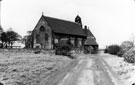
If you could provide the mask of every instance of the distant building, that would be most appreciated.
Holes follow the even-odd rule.
[[[82,26],[81,18],[78,15],[75,19],[75,22],[73,22],[65,20],[49,17],[42,15],[40,19],[32,32],[31,38],[32,36],[32,41],[27,45],[29,48],[33,48],[50,49],[54,49],[56,44],[57,43],[62,40],[70,40],[74,47],[75,48],[83,48],[83,47],[85,44],[88,37],[94,37],[94,40],[95,42],[92,43],[96,43],[94,44],[98,45],[96,42],[95,40],[96,40],[92,33],[87,28],[83,29]],[[96,45],[91,45],[94,46]],[[89,36],[88,34],[89,32]],[[90,46],[90,43],[89,44]]]
[[[12,44],[12,48],[24,48],[26,46],[20,41],[15,41],[13,45]]]

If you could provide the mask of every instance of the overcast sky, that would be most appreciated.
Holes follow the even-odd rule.
[[[105,47],[106,45],[115,44],[119,44],[123,41],[127,40],[131,40],[133,33],[135,37],[135,1],[133,0],[3,0],[2,3],[2,26],[5,31],[11,27],[15,31],[22,35],[22,36],[27,34],[25,33],[29,30],[33,30],[35,26],[42,14],[43,11],[45,16],[47,16],[73,21],[77,14],[82,18],[82,21],[83,25],[88,25],[90,29],[97,39],[98,44],[99,42],[100,47]]]

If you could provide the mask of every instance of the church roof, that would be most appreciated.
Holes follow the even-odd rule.
[[[51,17],[43,16],[45,20],[46,20],[48,24],[51,28],[53,32],[57,33],[68,34],[72,35],[85,36],[86,37],[87,36],[84,32],[84,31],[81,26],[78,26],[80,25],[74,22],[64,20],[60,19],[53,18]]]
[[[92,32],[88,29],[87,30],[87,37],[94,37],[95,39],[95,37]]]
[[[98,45],[95,39],[96,38],[90,37],[89,36],[85,42],[85,45]]]

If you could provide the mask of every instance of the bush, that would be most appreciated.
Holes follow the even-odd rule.
[[[135,48],[131,48],[130,50],[125,53],[124,54],[123,56],[125,61],[129,63],[135,63]]]
[[[87,54],[89,53],[94,54],[94,48],[91,46],[85,46],[84,49],[84,53]]]
[[[133,42],[129,41],[125,41],[120,45],[122,46],[120,46],[123,51],[126,52],[130,49],[133,48],[133,44],[134,46]]]
[[[122,57],[125,52],[124,50],[123,52],[122,48],[117,54],[117,56]]]
[[[121,50],[120,46],[116,45],[110,45],[109,47],[105,49],[105,53],[114,54],[112,55],[117,55],[120,50]]]
[[[120,44],[121,49],[118,53],[117,55],[120,57],[122,57],[124,54],[125,53],[128,51],[129,51],[129,49],[133,48],[133,42],[129,41],[125,41],[123,42],[122,42],[121,46]]]
[[[107,47],[104,51],[104,53],[108,53],[108,49]]]
[[[65,41],[63,40],[59,42],[56,46],[56,50],[55,54],[57,55],[61,55],[70,56],[70,52],[72,48],[72,44],[68,41]]]

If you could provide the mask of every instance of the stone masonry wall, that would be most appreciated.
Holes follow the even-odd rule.
[[[51,41],[52,36],[52,32],[50,26],[49,28],[48,24],[43,17],[41,17],[35,28],[33,33],[34,37],[34,48],[40,48],[47,49],[51,49],[52,39]],[[44,28],[44,30],[41,30],[41,28]]]

